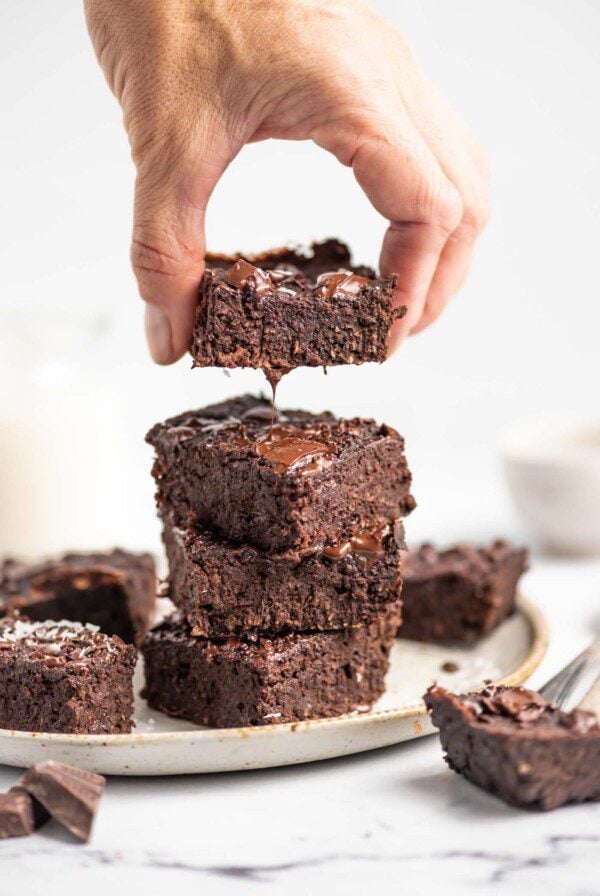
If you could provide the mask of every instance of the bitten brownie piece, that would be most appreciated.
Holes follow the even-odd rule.
[[[390,604],[398,601],[401,586],[399,557],[404,544],[402,523],[398,522],[375,532],[357,537],[304,558],[271,557],[247,545],[237,545],[219,538],[207,530],[183,530],[166,523],[164,537],[170,567],[169,596],[191,625],[193,634],[211,637],[250,636],[261,632],[318,631],[345,628],[370,622]]]
[[[156,599],[156,576],[153,558],[148,554],[135,554],[118,549],[108,553],[70,553],[59,558],[29,565],[9,558],[0,567],[0,616],[12,609],[22,610],[32,620],[64,619],[97,625],[106,634],[117,635],[129,643],[141,639],[151,623]]]
[[[157,502],[163,519],[172,515],[180,525],[199,524],[237,542],[247,542],[272,553],[294,552],[307,553],[344,541],[356,534],[373,531],[406,514],[415,506],[410,491],[411,476],[403,453],[404,441],[392,428],[363,419],[342,420],[327,412],[317,415],[298,410],[277,413],[274,427],[270,430],[271,406],[265,399],[247,395],[199,410],[188,412],[154,426],[146,438],[157,451],[153,472],[158,484]]]
[[[0,728],[44,732],[105,734],[130,732],[132,725],[133,697],[132,678],[136,660],[136,650],[116,636],[111,637],[99,632],[96,626],[64,621],[33,622],[16,614],[0,619]]]
[[[394,308],[393,299],[397,278],[376,278],[373,269],[352,266],[349,250],[342,242],[332,239],[314,244],[307,250],[279,249],[256,256],[207,256],[207,268],[201,284],[192,347],[194,366],[242,367],[288,369],[300,366],[322,366],[385,361],[391,324],[406,312],[406,307]]]
[[[403,625],[399,635],[404,638],[430,642],[472,643],[491,631],[514,611],[517,582],[527,566],[527,551],[510,545],[504,541],[496,541],[487,547],[460,545],[440,551],[428,543],[402,557],[403,594]]]
[[[142,645],[145,664],[146,683],[144,696],[154,709],[201,724],[217,727],[231,727],[272,724],[339,715],[373,703],[382,694],[396,624],[395,609],[391,609],[372,624],[342,631],[264,637],[255,642],[232,639],[217,641],[192,636],[188,625],[176,614],[148,633]]]
[[[600,725],[595,714],[578,710],[567,713],[548,703],[538,694],[523,688],[489,687],[476,694],[457,696],[439,687],[431,687],[424,699],[432,714],[432,722],[439,730],[446,761],[452,769],[510,804],[530,809],[547,810],[566,804],[600,799]]]

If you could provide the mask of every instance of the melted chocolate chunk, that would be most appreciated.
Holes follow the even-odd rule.
[[[314,291],[316,295],[325,298],[332,298],[337,295],[356,295],[362,289],[372,283],[369,279],[345,270],[335,272],[330,272],[320,275],[317,281],[317,285]]]
[[[280,474],[287,470],[294,470],[300,468],[307,472],[314,472],[322,467],[323,456],[336,453],[336,446],[330,442],[319,441],[316,437],[319,432],[306,428],[300,428],[287,424],[273,425],[267,436],[258,440],[255,444],[256,455],[274,463],[276,472]]]
[[[386,536],[390,531],[390,526],[385,526],[370,533],[364,533],[352,536],[348,539],[335,545],[329,546],[324,549],[324,554],[331,559],[338,560],[342,558],[347,554],[352,551],[365,556],[370,559],[375,559],[383,554],[384,550],[383,543]]]
[[[94,819],[105,785],[105,778],[91,772],[68,765],[49,760],[32,766],[21,778],[19,784],[46,809],[48,813],[83,842],[89,842]]]
[[[251,286],[258,295],[269,294],[273,289],[273,284],[268,273],[240,258],[226,273],[226,279],[234,287],[239,288],[247,285]]]

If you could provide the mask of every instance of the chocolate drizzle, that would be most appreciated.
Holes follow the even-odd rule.
[[[272,395],[271,410],[271,415],[270,426],[271,424],[270,434],[272,437],[276,411],[276,394],[277,388],[282,378],[291,371],[292,368],[281,367],[283,368],[265,368],[263,371],[268,382],[271,388]]]
[[[335,545],[328,546],[323,550],[324,555],[333,560],[337,561],[341,559],[350,552],[355,552],[364,556],[373,561],[384,553],[383,541],[385,537],[390,531],[390,527],[387,525],[370,533],[364,533],[352,536],[348,539]]]

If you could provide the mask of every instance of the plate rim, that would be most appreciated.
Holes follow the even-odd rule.
[[[268,725],[227,728],[203,727],[183,731],[155,732],[150,731],[122,734],[76,734],[22,731],[11,729],[0,729],[0,739],[9,737],[14,740],[28,742],[42,737],[51,744],[64,744],[72,747],[107,746],[133,746],[138,743],[157,744],[172,740],[180,741],[192,738],[228,741],[242,740],[255,736],[280,737],[290,733],[328,728],[348,728],[368,722],[382,723],[422,716],[426,709],[423,700],[402,707],[351,713],[338,716]],[[550,640],[549,626],[543,611],[519,590],[516,599],[516,608],[522,612],[530,626],[532,637],[530,649],[517,668],[508,674],[492,682],[493,685],[515,686],[524,683],[539,666],[547,653]]]

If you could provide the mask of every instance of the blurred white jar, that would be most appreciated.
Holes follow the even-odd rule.
[[[515,428],[505,436],[502,447],[502,455],[509,486],[514,500],[533,533],[544,547],[554,552],[592,556],[600,555],[600,419],[532,421]]]
[[[0,311],[0,503],[0,554],[38,555],[73,548],[109,547],[120,510],[120,423],[110,376],[103,366],[109,334],[106,319],[80,310],[12,308]]]

